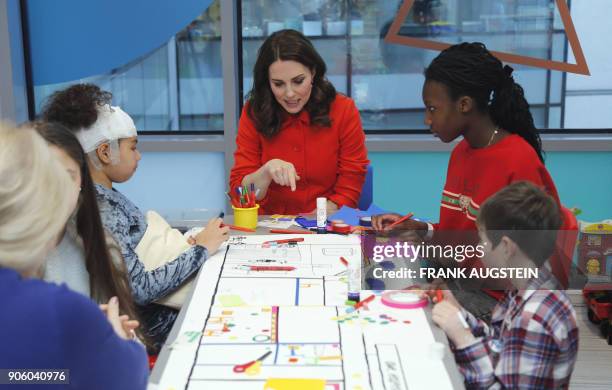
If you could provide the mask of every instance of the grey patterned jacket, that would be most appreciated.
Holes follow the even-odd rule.
[[[108,231],[119,245],[126,267],[135,303],[138,305],[140,319],[143,325],[143,329],[149,340],[148,351],[153,354],[158,353],[170,332],[178,314],[176,310],[153,303],[177,288],[199,269],[208,257],[207,249],[198,245],[192,247],[170,262],[151,271],[146,271],[143,263],[138,257],[135,251],[147,228],[146,218],[140,210],[126,197],[118,191],[96,184],[97,199],[104,228]]]
[[[147,226],[144,214],[126,197],[115,189],[109,189],[99,184],[95,184],[100,212],[104,228],[109,231],[120,247],[126,266],[135,302],[140,305],[146,305],[163,297],[177,288],[199,269],[208,257],[207,249],[198,245],[192,247],[173,260],[160,267],[150,271],[146,271],[143,263],[136,254],[135,249],[145,233]]]

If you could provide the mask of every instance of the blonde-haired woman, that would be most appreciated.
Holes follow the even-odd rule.
[[[145,389],[147,374],[146,355],[142,345],[128,339],[135,324],[124,316],[119,316],[116,298],[110,299],[105,315],[91,300],[62,286],[53,285],[34,278],[38,274],[47,253],[57,243],[58,237],[77,201],[79,190],[42,138],[30,128],[17,129],[0,123],[0,222],[0,309],[2,321],[0,367],[15,369],[69,369],[64,381],[72,388],[103,389]]]

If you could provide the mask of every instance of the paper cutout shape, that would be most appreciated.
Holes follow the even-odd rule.
[[[313,379],[305,379],[283,378],[271,378],[266,381],[264,386],[264,390],[325,390],[325,380]]]

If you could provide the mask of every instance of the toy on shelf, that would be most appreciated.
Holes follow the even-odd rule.
[[[578,249],[578,267],[585,272],[588,278],[589,282],[599,282],[612,283],[610,276],[612,273],[612,221],[605,221],[600,223],[586,224],[581,227],[581,236]]]
[[[578,248],[578,267],[586,273],[588,280],[587,284],[583,290],[583,296],[588,309],[588,319],[593,323],[599,325],[602,336],[607,339],[607,344],[612,345],[612,280],[610,276],[612,272],[612,221],[605,221],[600,223],[586,224],[581,227],[581,236]]]

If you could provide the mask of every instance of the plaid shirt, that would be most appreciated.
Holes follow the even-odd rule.
[[[539,278],[530,281],[525,290],[508,292],[502,301],[494,308],[490,325],[486,324],[469,313],[465,313],[472,332],[477,339],[474,343],[461,349],[454,349],[455,358],[468,388],[530,388],[537,389],[568,388],[578,349],[578,332],[574,309],[567,295],[561,290],[556,290],[555,280],[548,269],[542,267],[539,271]]]

